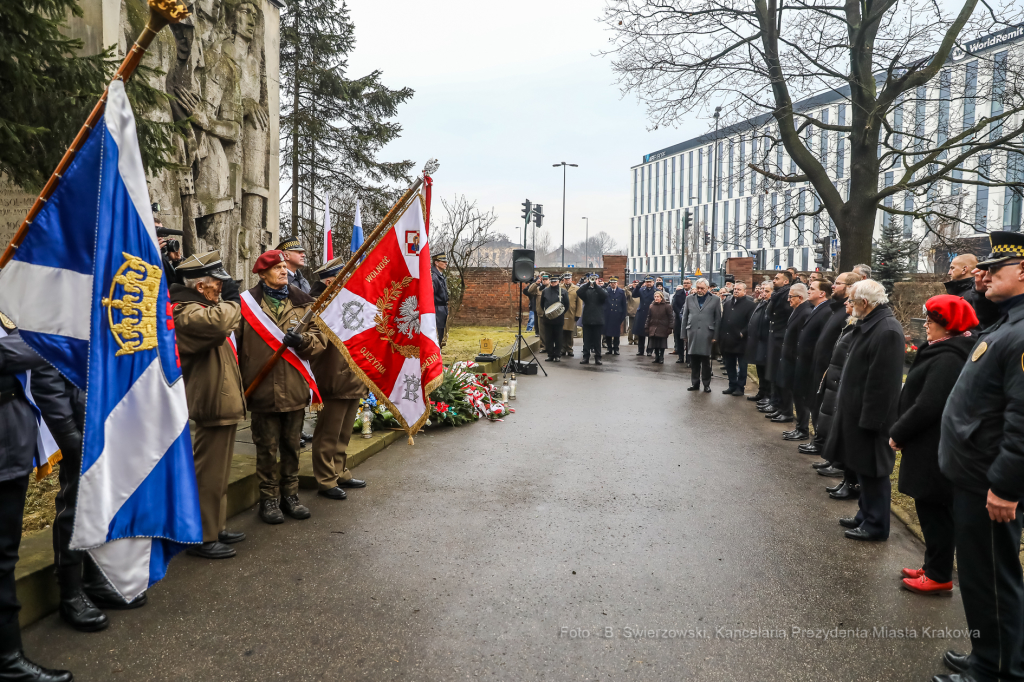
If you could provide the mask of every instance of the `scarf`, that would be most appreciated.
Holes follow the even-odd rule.
[[[279,302],[287,298],[289,293],[289,289],[287,285],[280,289],[276,289],[269,286],[264,282],[261,282],[262,289],[265,295],[269,296]]]
[[[697,295],[696,297],[698,304],[698,308],[702,309],[708,298],[710,294],[706,294],[702,295]]]

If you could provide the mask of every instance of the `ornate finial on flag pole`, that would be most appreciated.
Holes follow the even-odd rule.
[[[439,167],[439,161],[435,158],[430,158],[425,164],[423,168],[422,175],[431,175],[436,172]]]
[[[25,219],[0,257],[0,268],[6,266],[13,257],[18,247],[24,240],[29,228],[56,189],[59,182],[103,114],[107,98],[106,90],[99,100],[34,203]],[[160,30],[168,24],[175,24],[190,15],[187,7],[179,0],[148,0],[150,11],[149,21],[115,73],[113,80],[127,81],[136,70],[150,44]]]

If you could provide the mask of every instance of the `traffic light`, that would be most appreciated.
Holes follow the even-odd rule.
[[[683,217],[683,228],[684,232],[688,230],[692,227],[692,211],[689,209],[685,209]]]
[[[752,269],[757,270],[761,269],[760,266],[760,255],[757,251],[749,252],[752,259]]]
[[[831,240],[830,236],[826,235],[815,240],[816,244],[814,248],[815,256],[815,263],[817,267],[822,273],[830,270],[830,250]]]
[[[524,220],[524,224],[528,224],[530,220],[532,208],[532,202],[527,198],[522,204],[523,208],[522,217]]]
[[[534,223],[536,227],[542,227],[543,220],[544,216],[543,211],[543,205],[537,204],[534,208],[533,213],[533,217]]]

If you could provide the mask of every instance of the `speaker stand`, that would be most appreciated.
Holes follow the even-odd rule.
[[[532,359],[526,364],[536,363],[538,367],[544,374],[544,376],[548,376],[545,368],[541,365],[539,360],[534,352],[522,335],[522,299],[523,283],[519,282],[519,302],[518,331],[514,342],[512,346],[509,358],[502,370],[503,374],[507,374],[512,366],[521,362],[517,358],[517,351],[521,352],[521,350],[524,346],[530,352]],[[540,324],[538,316],[536,324]]]

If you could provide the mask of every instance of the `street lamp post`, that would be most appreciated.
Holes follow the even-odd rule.
[[[715,235],[717,228],[717,196],[720,190],[718,171],[720,161],[718,148],[719,144],[718,138],[719,118],[721,106],[715,108],[714,116],[715,122],[715,132],[713,154],[714,152],[714,163],[712,171],[713,175],[713,191],[712,196],[713,202],[711,236],[708,268],[709,273],[713,270],[715,247]]]
[[[589,221],[588,217],[582,217],[586,221],[585,244],[585,257],[586,267],[590,268],[589,255]]]
[[[576,164],[571,164],[563,161],[552,165],[555,167],[561,166],[563,169],[563,209],[562,232],[561,261],[561,267],[565,267],[564,253],[565,249],[565,208],[566,186],[566,166],[577,167],[579,166]]]

